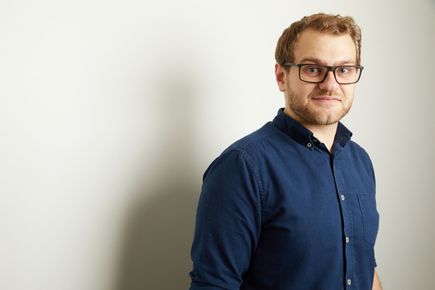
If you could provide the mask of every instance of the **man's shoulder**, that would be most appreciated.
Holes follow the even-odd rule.
[[[363,148],[360,144],[353,140],[350,140],[348,146],[351,152],[358,154],[365,157],[366,158],[370,159],[369,155],[365,148]]]
[[[280,132],[272,122],[268,122],[258,129],[243,137],[234,142],[221,152],[212,163],[213,164],[225,161],[229,162],[233,161],[238,162],[237,160],[243,160],[250,163],[252,162],[256,163],[264,159],[264,155],[267,155],[271,145],[277,142],[276,140],[280,138]]]
[[[373,168],[373,164],[368,152],[361,146],[356,142],[354,141],[350,141],[348,145],[348,149],[344,151],[346,151],[348,155],[348,158],[353,161],[352,162],[363,165],[364,168],[369,171],[373,173],[374,169]]]
[[[224,168],[227,170],[235,170],[244,164],[246,164],[252,169],[258,170],[259,167],[268,154],[270,146],[275,143],[280,134],[279,131],[272,122],[268,122],[262,126],[262,127],[239,139],[230,145],[219,154],[208,167],[204,174],[204,177],[212,170],[219,168]]]
[[[262,127],[243,137],[239,139],[226,148],[223,153],[234,151],[238,151],[247,153],[249,155],[253,155],[257,154],[262,151],[265,147],[267,143],[273,142],[274,138],[279,134],[279,132],[272,122],[268,122],[262,126]]]

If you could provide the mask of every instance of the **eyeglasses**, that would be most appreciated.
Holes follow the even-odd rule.
[[[364,67],[355,65],[330,66],[326,66],[314,64],[298,64],[287,62],[283,66],[297,66],[299,69],[299,80],[309,83],[322,83],[327,77],[329,71],[332,71],[335,78],[338,84],[353,84],[358,82],[361,76],[362,71]]]

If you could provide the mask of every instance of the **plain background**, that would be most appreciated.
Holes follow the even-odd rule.
[[[354,132],[354,139],[370,152],[376,170],[378,207],[382,217],[376,248],[378,268],[385,289],[435,290],[434,137],[435,0],[399,1],[211,1],[195,0],[173,1],[110,1],[95,0],[61,1],[1,0],[0,5],[0,290],[158,290],[187,289],[194,216],[203,172],[211,161],[229,144],[271,120],[284,102],[274,80],[274,48],[279,35],[289,24],[305,15],[321,11],[353,16],[363,30],[362,60],[366,68],[357,89],[354,107],[343,122]]]

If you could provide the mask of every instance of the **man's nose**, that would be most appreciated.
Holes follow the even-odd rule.
[[[319,88],[329,91],[335,91],[338,89],[339,85],[335,79],[333,71],[328,71],[326,77],[326,78],[323,82],[319,84]]]

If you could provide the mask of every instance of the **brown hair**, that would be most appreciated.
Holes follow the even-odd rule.
[[[352,39],[356,48],[356,61],[357,65],[360,65],[361,57],[360,59],[361,51],[361,31],[358,25],[354,21],[352,17],[344,17],[339,15],[335,15],[320,13],[304,17],[300,20],[291,24],[288,28],[284,30],[276,45],[275,58],[277,63],[283,66],[285,62],[294,62],[294,46],[300,35],[304,30],[311,29],[315,31],[328,33],[338,35],[348,34]]]

